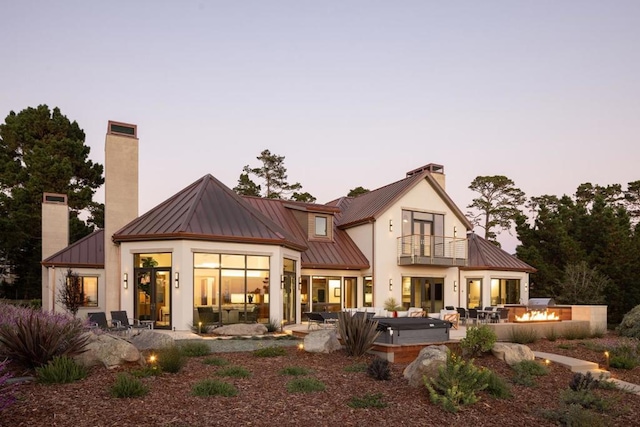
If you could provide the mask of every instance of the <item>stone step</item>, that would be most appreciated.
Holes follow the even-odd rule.
[[[556,354],[534,351],[534,357],[548,360],[554,363],[559,364],[568,368],[573,372],[583,372],[593,370],[598,370],[599,366],[597,363],[564,356]]]
[[[619,380],[615,379],[609,379],[609,381],[615,383],[621,390],[638,395],[640,395],[640,386],[638,385]]]

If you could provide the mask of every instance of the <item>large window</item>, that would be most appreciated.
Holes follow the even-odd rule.
[[[368,276],[364,278],[364,302],[363,307],[373,307],[373,282],[372,277]]]
[[[203,315],[205,314],[215,322],[230,323],[258,321],[268,322],[269,318],[269,256],[200,253],[194,253],[194,311]],[[200,319],[194,319],[195,325]],[[212,310],[214,315],[209,315]]]
[[[73,280],[77,277],[78,283],[80,287],[82,293],[83,301],[81,305],[83,307],[98,307],[98,278],[94,277],[75,276],[73,277],[67,277],[67,281]]]
[[[520,303],[520,279],[491,279],[491,305],[516,304]]]
[[[328,236],[328,230],[327,223],[328,225],[328,220],[326,216],[315,216],[315,235],[324,237]]]
[[[467,308],[482,308],[482,279],[467,279],[467,296],[468,294]]]

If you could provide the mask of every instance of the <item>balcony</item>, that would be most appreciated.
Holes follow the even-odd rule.
[[[448,266],[466,266],[468,257],[468,242],[466,238],[424,235],[407,235],[397,239],[397,253],[398,265],[425,265]]]

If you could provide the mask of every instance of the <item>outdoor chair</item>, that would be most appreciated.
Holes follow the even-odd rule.
[[[479,314],[478,309],[473,308],[475,309],[469,309],[468,312],[468,319],[472,320],[474,324],[477,324],[485,321],[485,313],[480,313]]]
[[[313,328],[311,327],[314,326],[319,329],[320,325],[324,324],[324,319],[322,315],[318,312],[306,312],[305,315],[307,316],[308,322],[308,330]]]
[[[87,315],[89,321],[92,328],[98,328],[105,331],[110,332],[125,332],[128,328],[122,326],[119,321],[112,320],[112,324],[110,327],[107,320],[105,312],[92,312]]]
[[[459,316],[460,323],[464,324],[465,326],[467,323],[468,317],[468,313],[466,309],[461,307],[457,307],[456,310],[458,312]]]
[[[128,319],[126,311],[111,311],[111,315],[112,321],[119,322],[120,325],[128,330],[139,329],[151,329],[153,324],[150,322],[141,323],[139,320],[135,319]]]
[[[200,322],[204,325],[214,325],[220,323],[220,313],[213,310],[213,307],[206,306],[197,307],[198,313],[199,322]]]
[[[508,308],[502,308],[497,312],[499,313],[499,317],[498,319],[500,323],[507,322],[508,322],[508,318],[509,310]]]

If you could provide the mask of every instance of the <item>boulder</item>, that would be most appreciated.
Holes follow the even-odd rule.
[[[236,324],[232,324],[219,327],[212,330],[211,333],[215,335],[240,336],[255,336],[264,335],[267,331],[266,325],[259,323],[238,323]]]
[[[443,345],[436,346],[427,346],[422,349],[415,360],[404,369],[403,375],[408,381],[410,386],[415,387],[420,387],[424,386],[424,377],[430,378],[437,376],[439,367],[444,366],[446,363],[448,351],[447,347]]]
[[[524,360],[534,360],[535,358],[534,354],[528,346],[520,344],[514,343],[499,342],[494,344],[491,350],[492,354],[499,359],[504,361],[511,366]]]
[[[108,368],[112,368],[127,363],[137,363],[143,366],[145,362],[138,349],[126,339],[108,334],[95,334],[88,331],[89,337],[87,347],[87,351],[75,357],[76,362],[86,367],[98,365],[102,365]]]
[[[336,330],[332,329],[324,329],[311,332],[304,337],[304,350],[308,352],[321,353],[329,353],[341,349],[342,347],[338,339]]]
[[[164,348],[174,345],[175,341],[173,337],[168,334],[154,331],[155,330],[143,329],[133,330],[128,340],[140,351]]]

